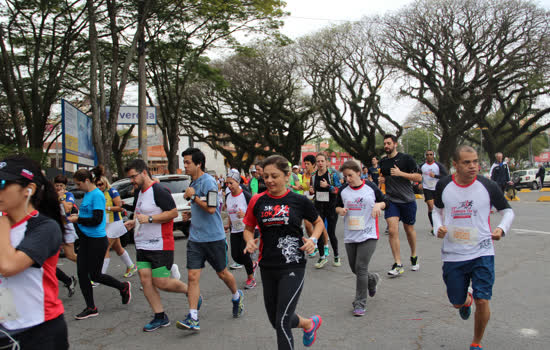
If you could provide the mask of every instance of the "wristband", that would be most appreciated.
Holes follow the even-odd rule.
[[[318,239],[314,237],[311,237],[308,239],[312,240],[315,245],[318,243]]]

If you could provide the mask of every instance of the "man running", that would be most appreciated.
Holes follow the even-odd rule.
[[[143,331],[150,332],[162,327],[170,326],[170,321],[164,310],[158,289],[169,292],[187,294],[187,285],[175,278],[171,278],[171,271],[173,264],[174,252],[173,220],[178,214],[177,207],[170,192],[159,183],[153,180],[150,175],[146,163],[139,158],[130,162],[125,169],[127,175],[134,187],[136,192],[134,199],[134,219],[124,223],[127,229],[134,229],[137,267],[144,294],[154,313],[154,318],[143,327]]]
[[[469,319],[472,302],[476,304],[474,327],[474,334],[470,350],[482,349],[481,342],[490,317],[489,301],[491,297],[495,277],[494,266],[494,248],[493,241],[498,240],[509,231],[515,214],[496,183],[479,175],[479,163],[476,151],[471,146],[459,146],[453,156],[453,165],[456,170],[455,174],[440,179],[436,186],[435,196],[434,225],[438,237],[443,239],[442,249],[443,275],[449,301],[457,308],[462,319]],[[502,220],[496,228],[491,231],[490,212],[492,205],[502,214]],[[468,290],[471,281],[473,294]]]
[[[435,236],[433,228],[433,222],[432,213],[434,205],[434,198],[435,188],[438,181],[441,177],[448,175],[446,168],[440,163],[435,161],[435,156],[433,150],[427,150],[425,153],[426,160],[424,164],[420,167],[420,171],[422,175],[422,185],[424,196],[424,198],[428,208],[428,217],[432,228],[430,233]]]
[[[411,181],[419,182],[422,181],[422,176],[418,172],[417,165],[411,156],[397,151],[397,139],[395,135],[388,134],[384,136],[384,150],[387,156],[380,161],[381,176],[378,183],[385,184],[386,195],[389,201],[389,205],[385,210],[385,218],[388,224],[389,240],[394,260],[394,264],[388,274],[391,277],[396,277],[402,275],[404,271],[400,256],[399,221],[403,221],[403,225],[411,251],[411,270],[415,271],[419,270],[419,265],[418,258],[416,254],[416,233],[414,228],[417,207],[415,195]]]
[[[374,183],[378,186],[379,184],[378,178],[379,179],[380,168],[378,164],[378,159],[375,155],[371,160],[371,166],[368,170],[369,178],[370,181]]]
[[[177,322],[177,327],[181,329],[198,331],[200,329],[198,313],[200,289],[199,283],[201,271],[205,266],[206,261],[213,267],[219,277],[231,291],[233,308],[233,317],[237,318],[242,314],[244,307],[244,295],[242,291],[237,289],[236,281],[233,275],[227,268],[227,248],[226,237],[218,203],[218,193],[216,181],[209,174],[205,173],[205,154],[197,148],[188,148],[182,154],[186,174],[191,176],[192,182],[183,196],[191,201],[191,219],[190,234],[187,246],[187,261],[189,292],[188,294],[190,311],[185,320]]]
[[[509,169],[507,162],[503,160],[503,155],[500,151],[495,154],[495,161],[492,165],[490,171],[490,179],[496,182],[503,193],[504,193],[508,184],[514,184],[511,180]]]

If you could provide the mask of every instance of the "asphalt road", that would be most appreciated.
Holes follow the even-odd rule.
[[[355,278],[348,265],[342,238],[342,226],[340,221],[337,230],[341,245],[342,267],[335,267],[328,263],[323,270],[315,270],[312,258],[307,265],[306,282],[296,311],[304,316],[319,314],[324,318],[314,349],[468,349],[473,333],[473,316],[467,321],[461,320],[457,312],[448,302],[441,275],[440,245],[441,241],[429,234],[429,223],[425,204],[418,199],[417,232],[418,252],[421,269],[416,272],[410,271],[408,261],[409,249],[401,226],[402,257],[406,270],[404,275],[395,279],[388,279],[385,274],[393,262],[386,235],[382,234],[369,269],[382,275],[380,287],[376,296],[368,299],[366,316],[359,318],[353,317],[351,304],[355,290]],[[75,349],[276,349],[275,331],[271,327],[264,310],[261,283],[258,279],[258,288],[245,292],[246,311],[240,319],[232,319],[229,291],[209,266],[202,273],[201,290],[205,300],[200,313],[201,332],[196,334],[180,330],[175,327],[175,320],[184,318],[188,311],[186,296],[167,293],[160,293],[166,311],[173,325],[148,334],[141,329],[152,318],[152,312],[139,287],[138,276],[130,278],[133,288],[133,300],[128,306],[121,305],[119,293],[105,286],[94,288],[96,303],[100,313],[96,318],[78,321],[72,317],[85,307],[80,290],[71,298],[67,298],[65,289],[59,290],[65,306],[71,347]],[[550,203],[537,203],[538,192],[519,194],[521,201],[512,203],[516,216],[512,231],[502,240],[496,243],[496,280],[491,303],[492,315],[483,341],[484,349],[548,349],[550,342],[548,319],[550,312],[550,279],[547,267],[550,262],[550,227],[549,223]],[[176,243],[176,259],[185,281],[186,241],[180,238]],[[122,263],[116,256],[111,258],[110,274],[121,278],[124,268]],[[75,273],[75,264],[62,258],[59,265],[68,273]],[[243,286],[246,278],[244,270],[236,270],[235,275],[239,285]],[[294,330],[296,349],[303,348],[300,330]],[[496,214],[491,217],[493,223],[498,223],[500,215]],[[134,246],[127,246],[131,255],[135,256]],[[386,223],[381,223],[382,233]]]

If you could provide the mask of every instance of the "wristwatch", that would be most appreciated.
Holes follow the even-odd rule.
[[[315,245],[316,244],[318,243],[318,239],[313,237],[310,237],[310,241],[311,239]]]
[[[148,222],[151,223],[153,223],[153,217],[151,216],[148,217]]]
[[[195,198],[197,197],[196,194],[194,194],[190,197],[190,201],[195,202]]]

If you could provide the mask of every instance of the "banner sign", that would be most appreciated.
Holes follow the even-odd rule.
[[[134,124],[138,125],[138,118],[139,110],[138,106],[120,106],[117,124],[128,125]],[[157,125],[156,107],[152,106],[147,107],[147,125]],[[109,117],[110,110],[110,106],[106,106],[106,113]]]
[[[97,162],[96,154],[92,139],[92,119],[84,113],[65,100],[61,99],[62,111],[62,128],[63,158],[64,162],[69,162],[82,165],[91,166],[95,166]]]

